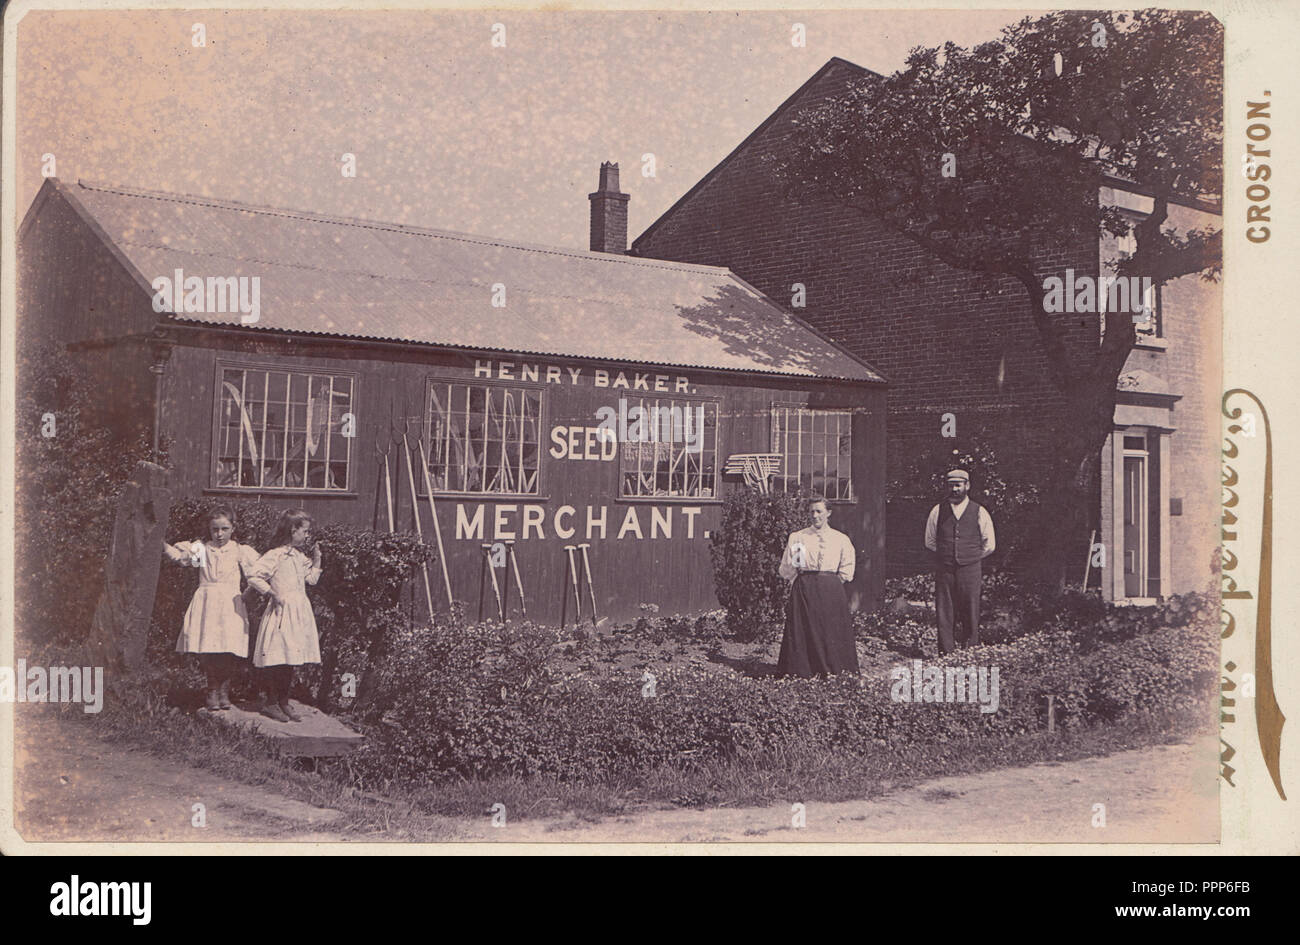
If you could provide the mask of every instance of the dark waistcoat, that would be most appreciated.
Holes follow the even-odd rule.
[[[965,565],[982,560],[982,543],[979,524],[980,505],[969,499],[965,513],[959,518],[954,514],[951,503],[945,499],[939,503],[936,543],[940,563],[952,565]]]

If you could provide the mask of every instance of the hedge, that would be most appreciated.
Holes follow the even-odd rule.
[[[383,533],[321,521],[313,523],[313,538],[321,542],[323,575],[317,585],[307,587],[320,634],[322,663],[297,674],[298,693],[328,711],[340,703],[341,676],[348,671],[362,681],[357,697],[365,699],[373,682],[364,673],[383,659],[389,633],[409,625],[409,614],[401,609],[402,588],[420,564],[435,557],[432,548],[411,535]],[[234,540],[266,553],[281,513],[292,505],[286,501],[272,504],[246,499],[228,501],[188,498],[174,504],[170,517],[167,541],[189,541],[208,534],[207,517],[211,508],[220,504],[230,508],[236,518]],[[155,663],[174,658],[174,644],[199,578],[195,569],[165,565],[160,575],[151,631],[150,660]],[[259,595],[248,594],[251,648],[266,601]],[[251,692],[248,681],[241,680],[244,695]]]
[[[543,775],[578,781],[644,777],[657,768],[757,754],[775,758],[788,751],[943,753],[945,741],[1001,738],[1045,730],[1048,694],[1055,697],[1056,724],[1070,730],[1134,717],[1203,712],[1208,722],[1217,693],[1218,623],[1210,601],[1192,598],[1106,627],[1050,629],[1004,644],[961,651],[925,665],[998,667],[1000,707],[991,715],[970,704],[897,702],[892,697],[889,675],[821,680],[747,678],[730,671],[696,667],[658,671],[654,698],[645,698],[639,672],[616,679],[559,673],[550,657],[555,632],[533,625],[456,627],[445,623],[404,633],[386,669],[383,685],[394,697],[388,713],[365,720],[369,742],[351,762],[369,781],[425,781],[447,777],[482,778],[498,775]]]

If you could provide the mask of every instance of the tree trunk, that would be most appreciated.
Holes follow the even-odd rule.
[[[1073,384],[1065,391],[1064,413],[1055,445],[1056,451],[1043,481],[1040,511],[1029,541],[1030,578],[1036,582],[1058,588],[1081,581],[1089,546],[1088,539],[1098,495],[1100,453],[1112,431],[1118,375],[1099,372],[1085,383]]]

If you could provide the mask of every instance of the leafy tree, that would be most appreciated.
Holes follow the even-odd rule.
[[[1036,529],[1040,574],[1058,581],[1065,549],[1058,536],[1082,533],[1088,504],[1096,484],[1096,457],[1112,427],[1117,381],[1137,337],[1131,312],[1107,311],[1102,340],[1095,346],[1070,333],[1068,321],[1045,310],[1044,278],[1053,274],[1048,254],[1057,247],[1096,243],[1107,232],[1136,248],[1116,261],[1117,275],[1150,277],[1156,286],[1190,273],[1217,280],[1222,257],[1219,231],[1175,232],[1168,222],[1169,202],[1176,197],[1216,202],[1221,191],[1223,27],[1207,13],[1145,9],[1137,12],[1064,12],[1026,19],[1004,29],[1000,38],[968,50],[953,44],[912,50],[904,69],[887,77],[869,76],[801,116],[790,154],[775,168],[791,191],[807,190],[859,212],[926,250],[941,262],[986,278],[1010,280],[1024,290],[1021,307],[1044,353],[1051,382],[1061,393],[1070,423],[1060,430],[1054,459],[1040,489],[1053,514]],[[1153,201],[1152,213],[1135,222],[1116,209],[1098,206],[1098,189],[1109,177],[1136,183]],[[944,155],[955,157],[956,176],[944,176]]]

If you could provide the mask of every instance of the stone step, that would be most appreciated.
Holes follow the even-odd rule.
[[[284,754],[299,757],[337,757],[349,754],[364,742],[364,736],[352,730],[341,722],[313,707],[290,699],[290,704],[301,717],[301,722],[278,722],[262,714],[258,702],[244,702],[226,710],[198,709],[198,715],[226,725],[251,728],[255,733],[273,738]]]

